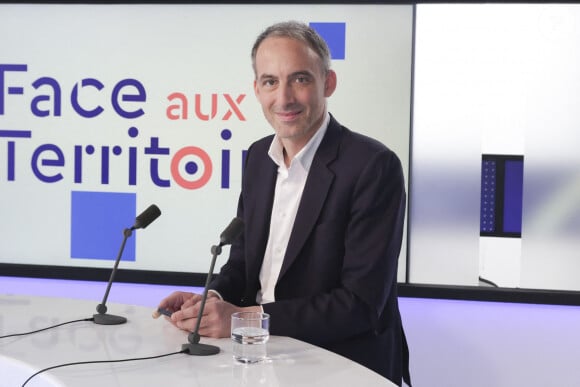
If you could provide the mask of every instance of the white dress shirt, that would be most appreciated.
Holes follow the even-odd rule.
[[[273,161],[278,165],[278,170],[271,216],[269,236],[259,277],[261,288],[258,292],[256,299],[258,305],[275,301],[275,287],[281,268],[300,202],[302,194],[314,156],[325,134],[330,118],[326,112],[324,122],[305,146],[295,156],[287,168],[285,164],[282,144],[279,138],[275,135],[269,149],[268,154]]]

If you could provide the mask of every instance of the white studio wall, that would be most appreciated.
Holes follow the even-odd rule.
[[[411,372],[414,386],[463,387],[512,387],[577,386],[580,382],[580,371],[576,365],[580,352],[580,339],[577,333],[577,327],[580,322],[580,307],[574,306],[505,303],[475,301],[401,298],[399,302],[411,353]]]
[[[580,160],[577,149],[580,142],[580,112],[574,107],[580,103],[580,93],[576,86],[580,79],[580,59],[577,48],[580,43],[580,7],[576,4],[421,4],[417,6],[411,172],[409,273],[410,283],[477,285],[483,277],[502,287],[542,289],[580,290],[580,282],[574,274],[578,272],[580,216],[579,192]],[[488,155],[518,161],[520,177],[508,175],[492,189],[491,202],[503,206],[496,198],[513,200],[518,232],[482,236],[487,182],[482,161]],[[495,215],[506,217],[507,206]],[[512,186],[511,197],[507,196],[507,188]]]

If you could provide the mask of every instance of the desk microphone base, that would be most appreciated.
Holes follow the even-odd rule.
[[[220,352],[220,348],[216,346],[204,344],[196,343],[198,344],[188,344],[182,344],[182,350],[188,350],[187,354],[197,356],[205,356],[218,354]]]
[[[118,325],[123,324],[127,322],[127,320],[125,317],[107,314],[102,314],[98,313],[100,314],[94,314],[93,316],[94,322],[95,324],[104,325]]]

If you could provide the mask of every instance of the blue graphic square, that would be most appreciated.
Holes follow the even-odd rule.
[[[124,235],[123,230],[131,227],[136,216],[136,193],[116,193],[71,191],[71,258],[115,260],[119,251]],[[122,261],[135,261],[135,234],[127,239],[122,257]]]
[[[312,22],[308,24],[323,37],[329,47],[331,54],[331,59],[336,60],[345,60],[345,45],[346,23],[342,22]]]

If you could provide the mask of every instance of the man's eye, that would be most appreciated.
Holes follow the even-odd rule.
[[[296,80],[297,83],[306,83],[308,82],[308,78],[305,76],[299,76],[301,77],[297,77]]]
[[[267,79],[269,80],[264,80],[262,84],[264,85],[262,86],[266,86],[270,87],[275,85],[276,81],[271,79]]]

